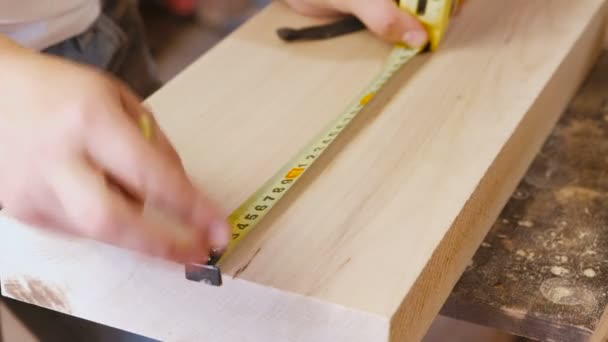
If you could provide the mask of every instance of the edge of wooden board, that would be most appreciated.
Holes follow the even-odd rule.
[[[0,222],[7,233],[12,235],[11,244],[3,244],[3,251],[16,255],[23,252],[24,259],[13,263],[2,261],[1,291],[4,296],[73,316],[160,340],[198,341],[211,338],[215,341],[237,341],[247,336],[250,341],[282,340],[305,341],[387,341],[389,321],[386,317],[355,310],[338,305],[256,284],[239,278],[226,277],[222,288],[185,280],[183,267],[97,242],[68,239],[23,226],[5,217],[0,217]],[[61,257],[52,258],[35,250],[39,245],[50,245],[63,251]],[[174,321],[162,321],[170,318],[164,313],[179,312],[186,313]],[[98,253],[78,259],[84,250],[95,249]],[[125,304],[131,309],[125,311]]]
[[[590,342],[604,342],[608,340],[608,309],[606,309],[600,319],[597,326],[596,330],[591,336],[589,339]]]
[[[419,325],[420,321],[432,322],[432,318],[437,315],[448,296],[492,225],[552,129],[583,81],[596,60],[604,44],[608,2],[604,2],[603,7],[588,24],[584,31],[545,88],[530,108],[527,114],[494,161],[446,235],[434,252],[432,257],[393,317],[391,322],[390,341],[421,340],[429,326],[422,330]],[[434,265],[449,265],[455,265],[451,268],[440,267],[447,271],[439,275],[430,273],[427,269],[435,269]],[[437,284],[441,284],[441,289],[437,289]],[[433,282],[437,283],[433,286],[428,285]]]

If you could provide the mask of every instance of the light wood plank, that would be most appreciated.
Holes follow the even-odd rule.
[[[207,340],[220,341],[413,341],[420,340],[496,216],[595,58],[603,39],[606,0],[512,0],[470,0],[438,52],[420,57],[406,67],[364,115],[269,216],[227,261],[225,287],[214,288],[183,279],[183,267],[93,242],[46,235],[3,218],[2,229],[11,237],[0,241],[2,289],[8,296],[158,339],[173,341]],[[293,14],[281,4],[273,4],[177,77],[148,101],[182,156],[191,175],[230,212],[338,113],[379,70],[390,47],[366,33],[324,42],[284,45],[275,37],[273,30],[282,25],[303,25],[312,21]]]

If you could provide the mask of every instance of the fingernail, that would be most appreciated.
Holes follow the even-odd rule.
[[[406,44],[412,47],[420,47],[424,45],[427,41],[427,35],[425,31],[416,30],[414,31],[408,31],[404,34],[403,39]]]
[[[218,221],[211,224],[209,228],[210,230],[210,243],[213,249],[223,249],[227,246],[230,241],[231,235],[230,227],[227,222]]]

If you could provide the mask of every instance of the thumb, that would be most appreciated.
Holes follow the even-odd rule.
[[[349,2],[350,12],[357,16],[370,30],[386,40],[393,42],[402,42],[412,47],[420,47],[427,43],[428,37],[425,29],[416,17],[397,6],[393,0],[379,0],[372,3],[368,0],[353,0]]]

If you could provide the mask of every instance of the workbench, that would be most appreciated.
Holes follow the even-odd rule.
[[[608,302],[608,174],[608,53],[604,52],[539,153],[451,294],[442,311],[444,315],[476,323],[542,341],[576,342],[592,340],[599,341],[606,333],[608,319],[605,315]]]

